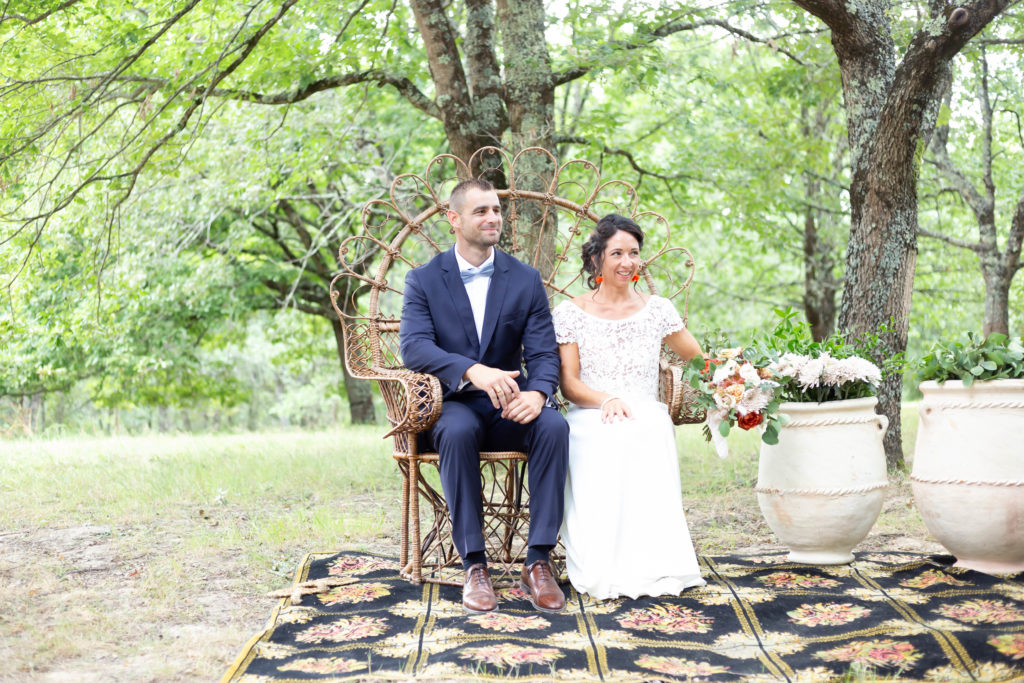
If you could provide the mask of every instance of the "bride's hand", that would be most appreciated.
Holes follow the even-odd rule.
[[[632,412],[628,404],[620,398],[615,397],[605,402],[602,407],[602,412],[601,419],[603,423],[611,423],[619,421],[627,420],[632,418]]]

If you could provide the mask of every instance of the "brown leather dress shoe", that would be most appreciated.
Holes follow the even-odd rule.
[[[486,613],[495,610],[497,606],[497,598],[491,583],[486,565],[482,564],[476,564],[471,566],[466,570],[463,591],[463,605],[466,611],[475,614]]]
[[[532,605],[537,609],[543,612],[555,613],[563,610],[565,606],[565,596],[555,580],[550,562],[541,560],[536,562],[529,566],[523,566],[521,577],[522,589],[529,594]]]

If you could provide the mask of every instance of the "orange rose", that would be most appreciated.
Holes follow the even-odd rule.
[[[764,418],[761,412],[749,412],[745,414],[738,416],[737,425],[744,430],[749,430],[761,424]]]

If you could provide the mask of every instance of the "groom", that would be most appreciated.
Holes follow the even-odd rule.
[[[441,415],[424,439],[438,452],[442,486],[451,514],[453,540],[465,567],[463,602],[466,611],[480,613],[494,610],[498,603],[488,574],[482,526],[483,513],[479,453],[483,450],[521,450],[527,452],[530,499],[530,523],[526,561],[522,571],[522,582],[537,610],[556,612],[564,608],[564,595],[554,579],[548,559],[561,525],[567,464],[568,427],[562,415],[549,404],[557,386],[560,363],[547,297],[537,270],[496,249],[502,227],[501,206],[493,186],[485,180],[471,179],[460,182],[451,193],[447,215],[455,234],[456,246],[407,274],[401,322],[401,353],[407,369],[436,375],[445,387]]]

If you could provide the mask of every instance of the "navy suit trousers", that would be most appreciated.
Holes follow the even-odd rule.
[[[441,482],[451,515],[453,541],[462,558],[468,553],[485,550],[482,528],[483,512],[479,452],[484,451],[522,451],[527,453],[530,521],[528,545],[555,546],[562,521],[568,458],[568,424],[556,409],[545,406],[538,417],[526,425],[502,418],[483,391],[471,391],[450,397],[444,401],[441,416],[424,439],[439,455]]]

